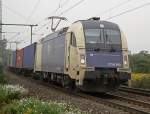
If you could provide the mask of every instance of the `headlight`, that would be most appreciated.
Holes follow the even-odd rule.
[[[126,55],[124,55],[124,65],[127,66],[128,64],[128,56]]]
[[[80,60],[81,64],[85,64],[85,56],[84,55],[80,55]]]
[[[127,65],[127,61],[125,59],[124,64]]]

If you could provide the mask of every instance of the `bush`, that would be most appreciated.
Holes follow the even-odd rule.
[[[139,74],[132,74],[132,86],[137,88],[150,89],[150,74],[143,74],[137,73]]]
[[[130,65],[132,69],[133,72],[136,73],[150,73],[150,61],[149,57],[150,59],[150,54],[146,51],[142,51],[136,54],[133,54],[129,56],[130,60]]]
[[[0,74],[4,73],[3,72],[3,67],[1,63],[0,64]]]
[[[0,84],[5,84],[7,82],[4,74],[2,73],[0,73]]]
[[[6,108],[5,109],[3,114],[83,114],[79,109],[72,106],[68,105],[65,103],[60,103],[49,101],[51,102],[42,102],[42,101],[30,98],[29,99],[25,99],[17,102],[16,104],[14,101],[14,103],[10,105]]]
[[[0,63],[0,83],[5,84],[3,83],[7,83],[6,82],[5,76],[3,72],[3,67]]]
[[[9,103],[11,100],[18,99],[22,96],[21,95],[27,94],[26,93],[27,91],[22,87],[18,85],[13,86],[15,85],[0,85],[0,104],[3,103]]]

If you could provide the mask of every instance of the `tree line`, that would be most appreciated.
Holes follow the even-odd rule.
[[[130,66],[132,70],[132,72],[137,73],[150,73],[150,55],[148,51],[141,51],[138,53],[134,54],[130,54],[129,57],[130,62]]]

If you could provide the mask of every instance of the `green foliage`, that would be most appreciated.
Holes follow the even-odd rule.
[[[0,84],[2,84],[6,83],[5,75],[4,75],[3,71],[3,67],[0,63]]]
[[[132,69],[133,72],[138,73],[150,73],[150,54],[146,51],[142,51],[137,54],[133,54],[129,56],[130,58],[130,65]]]
[[[132,86],[136,88],[150,89],[150,74],[146,75],[140,76],[140,78],[136,78],[132,80]]]
[[[6,82],[5,75],[2,73],[0,73],[0,84],[5,84]]]
[[[65,103],[60,103],[49,101],[51,102],[42,102],[42,101],[30,98],[29,99],[25,99],[17,102],[14,102],[14,103],[10,105],[6,108],[5,109],[3,114],[82,114],[82,112],[78,109],[72,106],[68,105]]]
[[[24,88],[17,85],[16,86],[12,85],[0,85],[0,104],[4,103],[8,103],[13,100],[15,99],[19,99],[21,96],[22,95],[26,93],[26,90]]]
[[[0,64],[0,74],[4,73],[3,72],[3,67],[1,63]]]

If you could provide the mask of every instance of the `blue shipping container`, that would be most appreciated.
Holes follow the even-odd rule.
[[[23,63],[23,68],[27,69],[28,70],[33,70],[34,66],[35,54],[36,47],[36,43],[35,43],[33,44],[32,44],[24,48],[24,52]]]
[[[16,51],[13,51],[12,60],[12,67],[15,68],[16,68]]]

